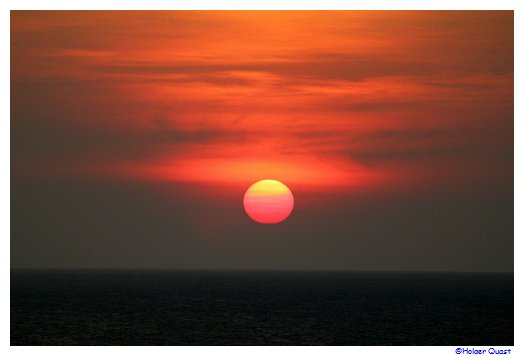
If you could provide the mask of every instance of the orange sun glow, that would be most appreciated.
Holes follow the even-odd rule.
[[[288,218],[292,211],[294,206],[294,199],[292,194],[288,187],[279,181],[273,180],[262,180],[251,185],[245,194],[243,200],[244,208],[249,217],[258,223],[269,224],[273,224],[281,222]]]

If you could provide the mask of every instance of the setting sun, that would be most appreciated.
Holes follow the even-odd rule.
[[[288,187],[279,181],[273,180],[261,180],[252,185],[245,193],[243,202],[245,211],[254,221],[265,224],[273,224],[281,222],[287,218],[292,212],[294,205],[294,199],[292,194]]]

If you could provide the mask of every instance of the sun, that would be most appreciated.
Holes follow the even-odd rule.
[[[288,187],[279,181],[267,179],[261,180],[255,183],[248,188],[244,196],[243,203],[245,211],[250,218],[259,223],[266,224],[275,224],[283,221],[288,218],[292,211],[294,206],[294,199],[293,195]]]

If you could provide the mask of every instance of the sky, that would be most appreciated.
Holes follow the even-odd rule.
[[[57,267],[128,268],[311,269],[513,272],[513,11],[11,11],[11,266],[37,268]],[[257,224],[243,211],[242,200],[248,186],[261,179],[281,180],[293,192],[295,208],[288,219],[275,225]]]

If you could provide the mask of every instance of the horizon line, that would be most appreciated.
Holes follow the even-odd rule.
[[[64,266],[60,267],[15,267],[11,266],[9,270],[14,271],[54,270],[57,271],[78,271],[82,270],[101,271],[152,271],[193,272],[282,272],[321,272],[344,273],[450,273],[473,274],[514,274],[514,271],[472,271],[450,270],[375,270],[353,269],[331,269],[327,268],[323,269],[289,268],[227,268],[197,267],[91,267],[68,267]]]

